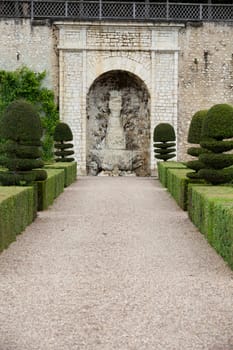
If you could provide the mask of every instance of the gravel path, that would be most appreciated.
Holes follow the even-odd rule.
[[[186,213],[181,211],[173,200],[157,181],[151,178],[83,177],[65,191],[48,211],[39,213],[38,217],[10,247],[0,255],[0,350],[194,350],[204,349],[213,350],[233,350],[233,274],[230,270],[190,222]]]

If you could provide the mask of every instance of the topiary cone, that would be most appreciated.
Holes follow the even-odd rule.
[[[225,139],[233,138],[233,106],[225,104],[218,104],[211,107],[203,121],[202,130],[202,135],[203,141],[200,142],[201,146],[206,148],[209,152],[200,155],[199,160],[204,163],[204,167],[198,172],[199,176],[212,184],[222,184],[233,180],[233,171],[232,167],[233,163],[233,154],[223,153],[233,149],[233,144],[232,140],[229,141]]]
[[[10,104],[2,116],[0,128],[0,136],[6,141],[1,148],[2,151],[1,164],[9,170],[6,172],[1,172],[0,177],[1,184],[14,185],[23,185],[42,178],[45,179],[47,175],[46,171],[42,170],[38,171],[34,168],[42,168],[44,164],[41,158],[41,152],[40,145],[41,147],[42,128],[40,118],[38,112],[32,104],[24,100],[17,100]]]
[[[188,142],[194,144],[200,144],[201,138],[203,121],[206,116],[208,110],[200,110],[194,114],[191,120],[191,121],[188,133]],[[187,162],[187,167],[194,170],[194,172],[186,173],[189,178],[195,179],[199,178],[198,171],[204,167],[204,163],[199,160],[193,160]],[[199,146],[200,147],[192,147],[188,148],[187,153],[192,156],[194,157],[198,157],[202,153],[206,152],[208,151],[204,149]]]
[[[74,144],[66,142],[74,140],[73,139],[73,135],[71,130],[67,123],[61,122],[56,126],[54,134],[55,148],[56,149],[54,153],[57,158],[55,158],[56,163],[57,162],[69,162],[74,161],[74,159],[69,156],[75,153],[72,149]]]
[[[173,153],[175,150],[174,145],[175,147],[175,142],[171,142],[176,140],[175,132],[173,126],[168,123],[160,123],[155,127],[153,135],[154,147],[155,158],[160,159],[164,161],[168,161],[167,160],[175,157],[175,153]]]

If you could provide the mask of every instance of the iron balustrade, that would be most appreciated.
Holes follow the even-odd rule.
[[[48,19],[68,19],[91,20],[126,20],[161,21],[233,21],[233,5],[194,4],[174,3],[157,3],[135,2],[127,2],[93,1],[76,1],[54,0],[50,1],[36,0],[0,0],[0,17],[13,18]]]

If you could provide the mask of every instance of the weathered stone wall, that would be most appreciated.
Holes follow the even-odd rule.
[[[29,20],[17,19],[0,19],[0,46],[1,50],[0,59],[0,69],[12,71],[22,66],[26,66],[35,71],[40,72],[46,70],[47,74],[45,79],[45,83],[49,88],[53,89],[56,96],[58,93],[58,64],[57,37],[58,33],[56,28],[54,26],[50,26],[47,21],[41,21],[34,24],[33,26]]]
[[[150,168],[153,169],[155,165],[152,137],[153,128],[159,123],[164,121],[172,124],[177,132],[177,154],[179,160],[187,159],[186,151],[188,146],[186,141],[189,124],[192,116],[197,110],[209,108],[214,104],[224,102],[233,104],[233,53],[232,46],[233,28],[232,24],[216,23],[204,23],[180,25],[161,23],[120,23],[114,22],[104,23],[82,22],[58,22],[51,25],[45,21],[39,21],[31,24],[30,20],[0,19],[0,43],[1,47],[0,64],[0,69],[13,70],[24,65],[36,71],[47,70],[46,85],[54,90],[59,99],[61,119],[67,122],[71,127],[74,134],[74,145],[80,173],[85,173],[87,156],[87,97],[93,84],[101,75],[111,71],[125,71],[137,77],[147,89],[150,97],[150,149]]]
[[[177,103],[178,69],[178,31],[182,25],[170,24],[141,24],[104,22],[100,24],[91,22],[56,22],[59,29],[59,45],[60,57],[59,61],[60,71],[60,107],[61,119],[65,121],[71,126],[75,136],[74,146],[79,167],[79,173],[85,173],[88,154],[87,150],[89,141],[86,137],[88,132],[87,125],[87,97],[94,82],[102,75],[111,71],[123,71],[136,77],[148,92],[150,99],[150,106],[148,105],[150,112],[150,144],[147,151],[151,154],[144,159],[150,159],[150,170],[154,169],[156,163],[154,157],[152,135],[154,127],[160,122],[165,120],[177,128]]]
[[[191,117],[197,111],[201,109],[208,109],[213,105],[219,103],[226,103],[233,104],[233,48],[232,44],[233,32],[233,27],[231,24],[217,23],[206,23],[198,25],[189,24],[179,32],[179,45],[180,49],[179,58],[179,77],[178,100],[178,159],[188,159],[187,153],[187,135]]]
[[[150,100],[148,91],[144,83],[128,72],[116,70],[108,72],[99,77],[93,84],[89,92],[87,102],[87,167],[91,163],[96,162],[99,166],[98,172],[102,170],[100,162],[96,159],[99,153],[103,153],[106,146],[106,136],[109,125],[111,111],[109,107],[109,102],[111,91],[118,91],[122,99],[122,103],[119,111],[121,123],[124,131],[125,141],[125,145],[122,150],[132,151],[131,164],[127,167],[123,164],[124,170],[128,170],[140,176],[146,176],[150,175]]]

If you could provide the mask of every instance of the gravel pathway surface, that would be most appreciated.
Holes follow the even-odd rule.
[[[203,349],[214,350],[233,350],[233,273],[209,245],[189,220],[187,214],[179,209],[174,201],[154,178],[83,177],[65,191],[48,211],[39,213],[38,217],[12,245],[0,255],[0,350],[195,350]]]

